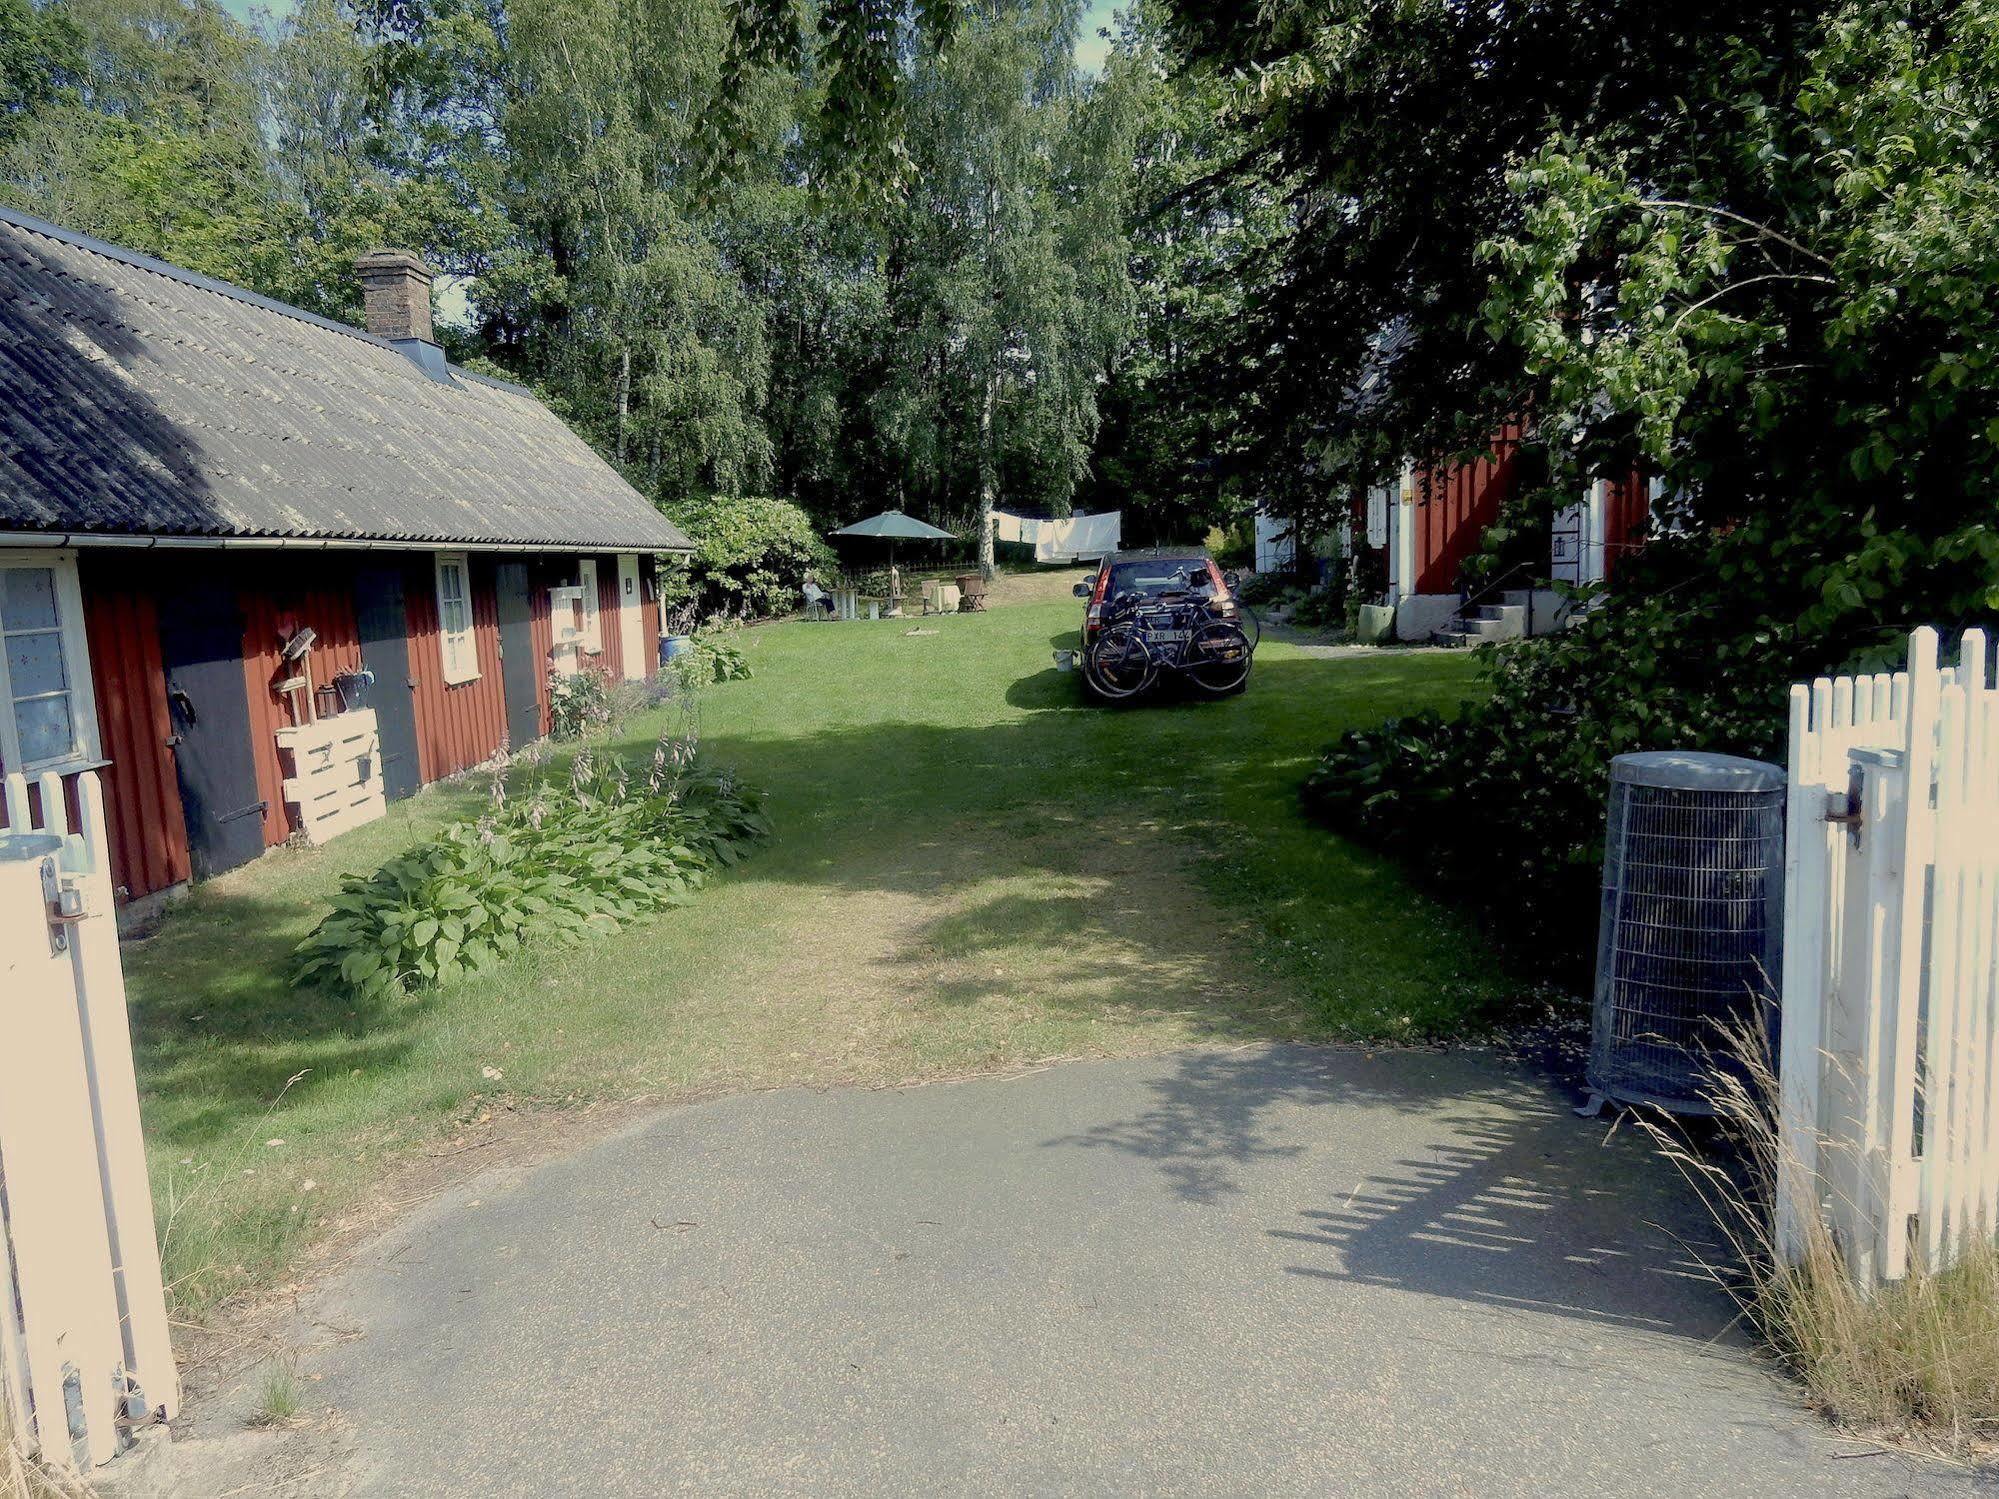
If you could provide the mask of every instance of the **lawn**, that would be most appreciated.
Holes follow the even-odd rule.
[[[285,954],[317,919],[342,872],[370,870],[398,847],[478,808],[484,782],[432,789],[323,851],[284,850],[203,888],[128,956],[144,1101],[176,1306],[195,1317],[229,1294],[270,1283],[332,1223],[382,1197],[403,1163],[465,1137],[493,1110],[699,1094],[786,1084],[895,1083],[1227,1038],[1437,1039],[1486,1028],[1522,997],[1462,923],[1414,891],[1385,863],[1301,821],[1294,793],[1317,748],[1342,729],[1422,707],[1450,708],[1474,689],[1471,660],[1432,652],[1329,661],[1271,641],[1243,697],[1111,712],[1083,706],[1075,678],[1052,668],[1051,648],[1073,643],[1077,609],[1062,578],[1037,578],[984,616],[837,625],[786,623],[745,633],[755,678],[709,689],[700,706],[706,753],[766,787],[780,837],[686,908],[580,950],[539,952],[434,996],[373,1006],[284,984]],[[641,718],[618,736],[643,745],[661,725]]]

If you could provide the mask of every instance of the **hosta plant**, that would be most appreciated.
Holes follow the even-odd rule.
[[[725,771],[698,765],[690,743],[663,739],[646,766],[579,755],[569,772],[509,794],[496,778],[493,810],[476,822],[463,822],[388,861],[371,875],[347,877],[328,914],[295,951],[294,983],[324,983],[374,997],[446,985],[493,967],[532,942],[574,942],[618,930],[622,924],[686,902],[713,871],[739,861],[748,845],[770,834],[759,794]]]

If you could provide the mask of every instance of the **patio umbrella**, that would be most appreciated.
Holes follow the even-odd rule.
[[[899,540],[933,540],[950,541],[956,539],[952,534],[909,516],[898,510],[888,510],[834,531],[830,535],[888,540],[891,567],[894,561],[894,543]]]

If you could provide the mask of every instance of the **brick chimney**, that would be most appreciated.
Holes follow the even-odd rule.
[[[354,264],[363,294],[366,327],[373,335],[397,342],[416,340],[435,345],[430,300],[432,273],[419,257],[407,251],[380,248],[359,257]]]

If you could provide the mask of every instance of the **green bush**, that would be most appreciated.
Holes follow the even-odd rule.
[[[1754,620],[1755,599],[1743,600],[1744,615],[1725,619],[1718,585],[1712,610],[1690,614],[1688,591],[1713,560],[1674,559],[1668,545],[1656,542],[1646,570],[1630,564],[1632,588],[1608,597],[1556,636],[1483,648],[1490,697],[1453,720],[1430,713],[1346,735],[1330,747],[1302,790],[1307,809],[1343,831],[1402,856],[1419,875],[1447,885],[1498,917],[1492,931],[1538,961],[1579,977],[1592,953],[1610,759],[1622,752],[1655,749],[1718,750],[1764,758],[1781,757],[1788,683],[1835,665],[1852,650],[1831,639],[1800,640]]]
[[[574,739],[595,728],[608,727],[613,719],[611,683],[603,673],[593,668],[587,668],[570,675],[551,670],[548,679],[551,738]]]
[[[1288,572],[1266,572],[1251,574],[1243,578],[1235,591],[1236,595],[1244,602],[1254,606],[1267,605],[1296,584],[1294,579]]]
[[[347,877],[328,914],[294,952],[293,983],[327,983],[371,998],[448,984],[488,970],[534,941],[572,942],[618,930],[620,924],[687,901],[711,873],[740,859],[746,845],[770,834],[758,793],[737,783],[730,772],[695,766],[691,744],[663,738],[648,766],[579,755],[568,773],[510,795],[496,779],[494,810],[476,823],[461,823],[388,861],[372,875]]]
[[[770,617],[796,608],[804,576],[811,571],[830,576],[837,562],[806,512],[793,502],[767,497],[736,497],[717,495],[673,507],[672,516],[695,543],[695,553],[685,561],[669,564],[661,595],[668,610],[691,605],[698,613],[724,613],[737,616]]]
[[[750,678],[753,672],[745,653],[735,637],[741,627],[738,623],[713,624],[692,636],[691,647],[675,661],[684,683],[690,691],[706,685]]]

